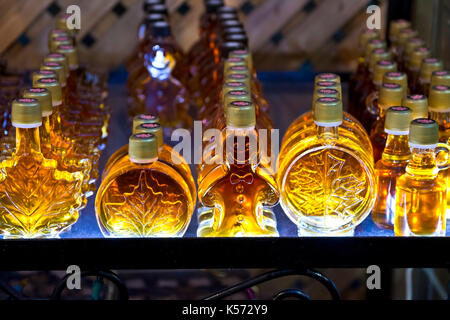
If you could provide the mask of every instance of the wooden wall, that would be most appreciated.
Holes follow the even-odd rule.
[[[309,62],[317,70],[349,70],[353,68],[357,55],[358,36],[365,26],[367,4],[375,2],[367,0],[226,0],[226,4],[238,7],[250,39],[250,46],[254,53],[256,64],[259,70],[296,70]],[[0,56],[6,58],[10,66],[20,68],[37,68],[43,55],[47,53],[47,34],[54,25],[55,16],[64,11],[69,4],[78,4],[81,9],[81,30],[78,35],[79,48],[81,60],[101,69],[109,69],[120,66],[135,46],[137,25],[142,19],[142,0],[0,0]],[[198,19],[203,11],[203,0],[165,0],[171,13],[171,22],[174,35],[183,49],[187,50],[198,37]],[[376,1],[385,10],[387,0]]]

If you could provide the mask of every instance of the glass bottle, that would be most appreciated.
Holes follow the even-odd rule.
[[[149,133],[138,133],[131,136],[129,142],[129,152],[123,159],[115,164],[100,186],[97,194],[95,204],[97,221],[105,237],[182,237],[190,222],[195,205],[195,196],[181,175],[174,169],[159,159],[157,140],[155,136]]]
[[[383,151],[381,159],[375,164],[375,173],[377,181],[377,196],[374,207],[371,214],[373,220],[377,226],[387,229],[393,229],[395,217],[395,188],[397,179],[405,173],[407,163],[410,157],[411,153],[408,143],[409,126],[411,121],[412,111],[406,107],[398,106],[389,108],[386,113],[385,130],[387,137],[386,147]]]
[[[392,51],[393,55],[394,61],[397,61],[397,57],[399,49],[398,46],[398,37],[401,30],[411,27],[411,23],[409,21],[402,19],[396,19],[398,20],[393,20],[390,22],[389,31],[389,36],[388,36],[390,43],[390,50]]]
[[[419,47],[414,49],[411,54],[407,62],[406,67],[406,71],[408,78],[408,84],[410,92],[417,93],[419,89],[419,80],[420,70],[423,59],[428,58],[431,52],[425,47]]]
[[[0,163],[0,234],[5,238],[29,238],[56,237],[62,232],[66,230],[77,221],[79,214],[77,208],[80,208],[82,175],[83,174],[57,170],[57,161],[46,159],[41,152],[39,131],[42,121],[42,112],[38,100],[30,98],[21,98],[13,101],[12,108],[12,122],[16,129],[16,138],[17,144],[12,157]]]
[[[199,224],[196,235],[203,237],[259,236],[278,236],[275,215],[271,209],[278,203],[279,196],[272,171],[260,163],[259,137],[255,127],[256,119],[254,106],[251,102],[235,101],[228,104],[226,114],[227,124],[226,129],[222,131],[222,139],[217,146],[218,161],[214,164],[214,168],[199,182],[198,192],[200,204],[198,211],[198,218]]]
[[[397,39],[397,43],[396,62],[397,62],[399,71],[404,71],[404,62],[403,60],[406,44],[410,38],[411,39],[417,36],[418,35],[417,31],[410,28],[404,28],[406,29],[402,29],[398,35]]]
[[[410,58],[412,53],[416,48],[423,47],[425,46],[425,42],[420,38],[416,37],[411,37],[413,38],[408,39],[405,45],[402,56],[403,67],[403,71],[406,71],[409,62],[409,58]]]
[[[423,119],[412,120],[410,127],[409,144],[412,151],[412,155],[406,168],[406,173],[397,179],[396,192],[395,223],[394,228],[396,236],[441,236],[445,235],[446,221],[445,217],[446,213],[446,209],[447,185],[444,179],[438,175],[439,170],[449,167],[448,156],[450,150],[447,144],[438,143],[438,124],[432,119]],[[436,160],[436,155],[445,151],[447,160],[441,162]]]
[[[381,157],[381,156],[386,144],[386,140],[387,136],[384,130],[385,122],[385,115],[386,111],[389,107],[396,106],[401,106],[402,101],[404,94],[404,90],[402,86],[396,83],[383,83],[381,87],[379,97],[375,100],[371,108],[377,108],[379,115],[374,123],[370,132],[370,139],[372,144],[374,161],[378,161]]]
[[[445,70],[436,70],[438,71],[433,71],[432,74],[431,80],[430,87],[433,87],[437,85],[449,86],[450,88],[450,72],[449,72]]]
[[[374,123],[379,116],[379,110],[376,106],[375,102],[378,98],[380,90],[382,83],[383,77],[386,72],[397,71],[397,67],[396,63],[390,60],[379,60],[375,65],[371,83],[370,86],[366,86],[367,91],[365,96],[361,94],[361,98],[364,98],[364,102],[360,119],[361,123],[369,134]]]
[[[277,182],[281,197],[281,205],[287,215],[299,228],[299,235],[305,236],[325,235],[352,235],[356,225],[363,221],[373,207],[376,196],[376,182],[372,162],[360,145],[351,140],[339,134],[338,128],[342,123],[343,117],[342,104],[339,99],[327,97],[317,99],[314,110],[315,134],[298,140],[287,150],[280,152],[278,160],[279,168],[277,175]]]
[[[434,71],[438,71],[443,69],[442,61],[438,59],[434,58],[425,58],[427,59],[423,59],[420,70],[420,75],[418,81],[418,93],[424,94],[425,95],[429,95],[429,91],[431,80],[432,74]]]

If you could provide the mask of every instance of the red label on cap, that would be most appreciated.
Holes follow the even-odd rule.
[[[373,49],[373,53],[380,54],[381,53],[385,53],[386,51],[386,50],[382,48],[378,48],[374,50]]]
[[[383,84],[383,87],[388,88],[398,88],[401,86],[398,84],[390,83],[387,83]]]
[[[40,70],[39,73],[42,74],[46,75],[51,74],[55,74],[54,71],[48,70]]]
[[[420,94],[417,94],[413,95],[409,95],[408,98],[412,100],[422,100],[426,97],[425,96]]]
[[[337,90],[331,89],[319,89],[319,93],[326,94],[336,94],[337,92]]]
[[[242,55],[247,53],[247,51],[245,50],[234,50],[233,53],[238,55]]]
[[[135,134],[135,137],[141,139],[145,139],[153,137],[153,135],[149,133],[138,133],[140,134]]]
[[[420,119],[418,119],[414,120],[418,123],[425,124],[430,124],[435,122],[434,120],[422,118]]]
[[[242,58],[236,57],[231,57],[227,59],[229,63],[230,62],[242,62],[243,60]]]
[[[320,100],[318,101],[325,102],[337,102],[338,100],[338,99],[330,97],[323,97],[318,99]]]
[[[72,49],[74,47],[71,45],[61,45],[57,47],[64,50],[68,49]]]
[[[28,90],[29,92],[40,93],[46,91],[46,89],[44,88],[31,88]]]
[[[238,82],[227,82],[226,85],[231,87],[235,87],[244,86],[244,83]]]
[[[435,63],[439,61],[435,58],[427,58],[423,60],[425,61],[423,62],[430,63]]]
[[[49,66],[60,66],[61,64],[54,62],[47,62],[45,63],[44,64],[44,65]]]
[[[444,70],[440,70],[442,71],[434,71],[433,74],[439,76],[443,76],[448,74],[448,72]]]
[[[38,80],[39,82],[48,83],[53,83],[57,81],[56,79],[52,78],[43,78]]]
[[[55,58],[65,57],[63,56],[65,55],[58,53],[52,53],[48,55],[48,57]]]
[[[320,74],[319,77],[319,78],[328,79],[333,79],[337,77],[335,74],[329,73],[322,73],[324,74]]]
[[[235,101],[231,103],[234,106],[247,106],[251,105],[251,103],[246,101]]]
[[[245,66],[234,66],[230,67],[230,70],[239,70],[237,71],[247,70],[247,67]]]
[[[235,79],[242,79],[247,78],[247,75],[245,74],[233,74],[229,75],[230,78]]]
[[[428,52],[428,49],[425,47],[420,47],[416,49],[416,51],[421,52]]]
[[[59,41],[68,41],[69,39],[68,37],[64,36],[57,36],[59,37],[55,37],[54,40]]]
[[[382,65],[392,65],[393,63],[392,61],[388,60],[381,60],[377,62],[377,64]]]
[[[435,90],[440,91],[444,91],[449,89],[449,87],[444,85],[437,85],[432,88]]]
[[[140,119],[149,120],[153,120],[157,117],[156,116],[152,115],[140,115],[139,117]]]
[[[404,74],[400,72],[389,72],[385,74],[387,75],[385,76],[392,77],[400,77]]]
[[[394,106],[396,107],[391,107],[392,110],[397,111],[405,111],[409,110],[409,108],[401,106]]]
[[[22,98],[18,99],[18,102],[25,103],[37,102],[36,101],[38,100],[31,98]]]
[[[231,95],[240,96],[249,94],[247,93],[249,92],[242,90],[234,90],[232,91],[231,91],[227,94]]]
[[[144,123],[140,125],[144,128],[158,128],[160,125],[156,123]]]
[[[336,82],[328,81],[321,81],[317,82],[317,85],[320,86],[335,86],[336,84]]]

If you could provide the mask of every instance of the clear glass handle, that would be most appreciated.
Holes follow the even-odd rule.
[[[450,166],[450,147],[448,144],[444,143],[438,143],[437,147],[435,148],[435,152],[436,156],[437,166],[439,170],[444,170],[449,168]]]

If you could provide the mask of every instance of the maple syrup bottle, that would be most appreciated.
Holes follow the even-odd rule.
[[[419,88],[419,78],[421,65],[423,60],[429,57],[430,51],[425,47],[419,47],[414,49],[411,54],[407,62],[406,67],[406,71],[408,78],[408,85],[411,92],[418,92]]]
[[[260,163],[260,156],[258,146],[259,137],[255,127],[256,119],[254,106],[251,102],[235,101],[228,104],[226,115],[227,123],[226,130],[222,131],[222,140],[218,149],[222,151],[217,153],[219,157],[223,156],[222,160],[215,164],[214,168],[199,182],[198,194],[201,205],[198,210],[198,217],[199,225],[197,231],[197,236],[206,237],[277,236],[276,219],[272,209],[278,202],[279,197],[272,172]]]
[[[397,179],[405,173],[407,163],[410,157],[411,153],[408,143],[409,128],[412,115],[411,109],[399,106],[389,108],[386,113],[385,130],[387,137],[386,147],[383,151],[381,159],[375,164],[375,172],[377,180],[377,196],[375,204],[371,214],[373,220],[377,226],[386,229],[393,229],[395,217],[395,188]]]
[[[393,55],[394,61],[397,61],[397,57],[399,54],[398,38],[401,31],[401,30],[406,29],[411,27],[411,23],[410,22],[403,19],[396,19],[398,20],[393,20],[390,22],[389,31],[389,36],[388,36],[390,43],[390,50],[392,51]]]
[[[434,58],[425,58],[427,59],[423,59],[420,70],[420,74],[418,82],[418,93],[421,93],[425,95],[429,95],[429,91],[431,80],[432,74],[434,71],[438,71],[443,69],[442,61],[438,59]]]
[[[374,158],[375,162],[379,160],[385,147],[386,141],[387,136],[384,130],[385,122],[385,114],[388,108],[394,106],[401,106],[402,100],[404,96],[404,90],[402,86],[398,84],[394,83],[383,83],[381,87],[380,92],[378,99],[374,101],[374,105],[373,108],[377,107],[379,111],[379,115],[373,125],[370,134],[370,139],[372,143]]]
[[[438,125],[434,120],[428,119],[416,119],[410,124],[409,144],[412,151],[412,155],[406,168],[406,173],[397,179],[396,192],[395,222],[394,227],[396,236],[444,236],[446,228],[446,210],[447,184],[445,180],[438,174],[439,170],[445,169],[449,167],[448,156],[450,150],[447,144],[438,143],[439,133]],[[446,152],[446,159],[442,162],[437,154]]]
[[[39,128],[42,124],[42,114],[39,100],[31,98],[23,98],[12,101],[12,122],[16,130],[16,146],[15,151],[11,158],[0,162],[0,234],[5,238],[30,238],[57,237],[62,232],[68,229],[78,220],[81,195],[82,174],[57,170],[57,161],[46,159],[42,154],[40,144]]]
[[[299,235],[305,236],[323,235],[352,235],[355,227],[371,212],[376,196],[376,184],[372,161],[367,155],[366,151],[356,142],[340,134],[339,129],[343,120],[342,102],[338,99],[329,97],[324,97],[316,100],[314,111],[315,133],[305,138],[300,137],[287,148],[280,152],[278,159],[279,165],[277,176],[277,182],[281,197],[281,205],[287,215],[299,228]]]
[[[383,77],[386,72],[397,71],[397,67],[396,63],[390,60],[380,60],[375,64],[372,83],[371,83],[370,87],[366,87],[367,91],[367,95],[365,96],[364,101],[363,107],[361,107],[362,111],[360,121],[366,130],[369,134],[374,123],[379,116],[379,110],[376,106],[376,101],[379,95],[380,90],[382,83]]]
[[[190,222],[195,205],[195,196],[184,179],[179,172],[159,159],[157,138],[149,133],[138,133],[131,136],[129,140],[129,151],[123,160],[116,163],[101,184],[97,193],[95,204],[97,221],[105,237],[182,237]]]
[[[410,38],[411,39],[418,36],[418,32],[410,28],[406,28],[401,30],[398,36],[397,44],[396,61],[397,62],[399,71],[404,71],[405,69],[404,62],[403,60],[406,44]]]
[[[436,70],[438,71],[433,71],[432,74],[430,86],[431,87],[438,86],[436,85],[449,86],[450,88],[450,72],[449,72],[445,70]]]
[[[348,108],[348,112],[357,118],[356,108],[356,104],[353,102],[357,100],[356,99],[355,95],[359,88],[363,82],[367,72],[368,72],[366,62],[364,56],[365,51],[365,47],[368,41],[379,37],[379,33],[374,30],[367,29],[360,34],[359,43],[359,56],[358,61],[357,68],[350,78],[349,82],[348,93],[349,91],[348,99],[349,103]]]

